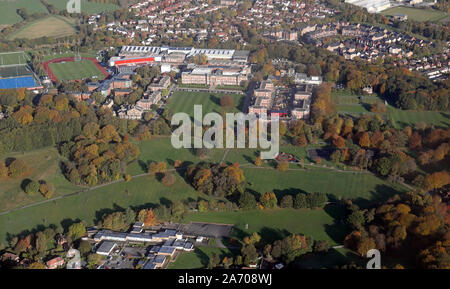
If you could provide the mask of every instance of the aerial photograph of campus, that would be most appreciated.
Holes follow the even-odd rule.
[[[0,0],[0,269],[134,269],[143,271],[204,272],[236,272],[255,272],[236,282],[270,284],[273,272],[312,269],[352,270],[381,269],[450,269],[450,0]]]

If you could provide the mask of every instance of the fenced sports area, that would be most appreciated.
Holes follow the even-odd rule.
[[[95,58],[83,57],[64,57],[50,60],[43,63],[44,70],[53,82],[83,79],[90,78],[101,80],[108,77],[109,73],[101,66]]]

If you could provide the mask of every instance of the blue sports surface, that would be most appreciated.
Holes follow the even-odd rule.
[[[26,77],[6,78],[0,79],[0,89],[23,88],[29,88],[38,86],[32,76],[26,76]]]

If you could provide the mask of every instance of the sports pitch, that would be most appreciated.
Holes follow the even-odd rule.
[[[184,112],[188,114],[193,118],[194,112],[194,105],[198,104],[202,106],[202,111],[203,115],[210,112],[222,113],[225,112],[231,112],[236,113],[241,111],[242,104],[244,100],[245,96],[244,95],[229,93],[221,93],[199,92],[192,92],[176,91],[170,99],[169,98],[168,107],[175,113],[180,112]],[[235,106],[228,108],[221,107],[220,102],[220,97],[224,95],[229,95],[233,100]]]
[[[3,52],[5,53],[0,53],[0,66],[10,65],[21,64],[26,64],[29,59],[29,55],[25,52]]]
[[[436,22],[443,21],[450,18],[450,13],[445,13],[447,12],[440,11],[433,9],[425,9],[405,7],[395,7],[384,11],[380,14],[391,16],[398,14],[406,14],[409,19],[416,21],[432,21]]]
[[[104,76],[91,61],[87,60],[82,60],[75,62],[70,62],[50,63],[49,66],[57,78],[57,79],[61,81],[74,80],[88,78],[92,78],[98,80],[103,80]]]

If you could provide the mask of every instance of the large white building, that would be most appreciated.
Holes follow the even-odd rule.
[[[364,8],[370,13],[378,13],[391,7],[391,4],[389,0],[345,0],[345,3],[347,3]]]

